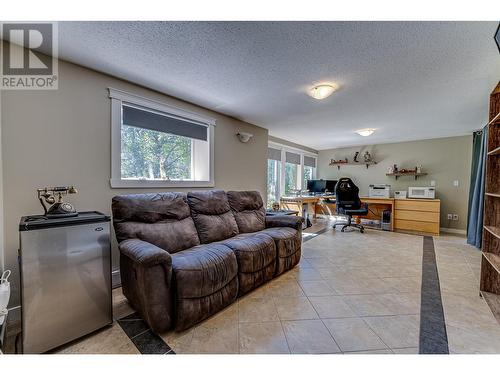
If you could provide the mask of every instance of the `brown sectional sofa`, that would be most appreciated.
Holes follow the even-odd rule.
[[[259,192],[210,190],[185,193],[161,193],[122,195],[113,198],[112,205],[114,227],[120,250],[120,267],[123,292],[132,305],[155,332],[162,332],[172,328],[183,330],[214,314],[230,304],[238,297],[252,290],[296,265],[300,261],[302,237],[302,218],[291,216],[278,216],[266,217],[262,199]]]

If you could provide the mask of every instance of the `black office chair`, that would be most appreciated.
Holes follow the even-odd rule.
[[[368,214],[368,204],[360,202],[359,193],[359,189],[350,178],[341,178],[337,183],[335,190],[336,200],[336,209],[337,213],[347,216],[347,224],[344,224],[341,230],[343,233],[348,226],[358,228],[362,234],[364,231],[364,227],[360,224],[352,223],[352,216],[362,216]],[[334,228],[343,223],[335,223],[333,227]]]

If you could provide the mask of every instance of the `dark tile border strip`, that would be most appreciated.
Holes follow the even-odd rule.
[[[449,354],[448,342],[441,293],[433,239],[431,236],[424,236],[423,241],[422,275],[421,296],[420,328],[419,351],[420,354]]]
[[[136,312],[118,320],[118,323],[140,352],[142,354],[176,354],[159,336],[152,332],[142,318]]]

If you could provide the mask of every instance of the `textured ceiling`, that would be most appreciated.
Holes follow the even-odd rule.
[[[493,37],[497,27],[495,22],[99,22],[60,22],[59,27],[59,55],[63,59],[140,84],[269,129],[271,135],[317,149],[461,135],[479,128],[487,121],[489,93],[500,78],[500,56]],[[307,96],[306,91],[313,84],[333,80],[341,89],[323,101],[317,101]],[[368,127],[377,128],[376,134],[365,138],[355,134],[354,130]]]

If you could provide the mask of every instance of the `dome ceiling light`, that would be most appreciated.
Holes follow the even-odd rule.
[[[308,94],[313,98],[319,100],[325,99],[326,98],[330,96],[337,88],[335,85],[329,84],[322,84],[320,85],[314,86],[314,87],[310,89]]]
[[[355,132],[361,136],[367,137],[368,136],[372,135],[375,131],[377,129],[370,128],[366,128],[364,129],[356,130]]]

